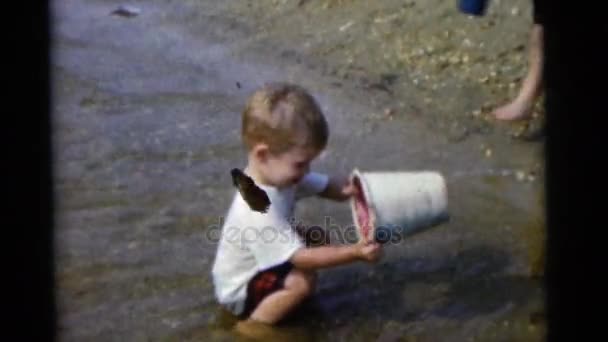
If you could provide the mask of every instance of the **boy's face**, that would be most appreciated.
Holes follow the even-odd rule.
[[[318,156],[321,151],[312,148],[300,147],[294,147],[283,153],[276,155],[269,152],[260,164],[261,171],[264,175],[265,179],[273,186],[280,187],[290,186],[299,182],[310,170],[310,163]]]

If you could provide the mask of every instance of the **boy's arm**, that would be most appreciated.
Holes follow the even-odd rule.
[[[332,267],[360,260],[374,262],[378,260],[381,255],[381,245],[376,243],[368,244],[358,244],[343,246],[326,246],[311,248],[301,248],[293,254],[290,260],[297,268],[304,269],[316,269]]]
[[[348,199],[355,194],[356,189],[348,177],[331,177],[326,188],[319,194],[319,196],[325,198],[337,201],[344,201]]]

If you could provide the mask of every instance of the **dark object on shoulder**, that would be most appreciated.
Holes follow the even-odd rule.
[[[237,168],[233,168],[231,172],[233,183],[251,209],[262,213],[266,213],[271,203],[265,191],[258,187],[252,179],[240,170]]]

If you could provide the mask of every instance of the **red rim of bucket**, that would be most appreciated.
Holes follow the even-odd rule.
[[[358,170],[355,170],[351,176],[351,180],[353,184],[358,190],[358,194],[353,197],[351,201],[351,209],[353,217],[353,220],[357,229],[358,238],[368,241],[372,241],[375,233],[375,224],[376,218],[375,211],[373,207],[373,203],[370,199],[369,190],[367,185]],[[359,215],[361,206],[367,213],[367,225],[362,225],[361,219]]]

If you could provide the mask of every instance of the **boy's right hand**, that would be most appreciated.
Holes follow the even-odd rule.
[[[358,254],[359,258],[365,261],[371,262],[375,262],[379,260],[382,254],[381,244],[374,242],[362,242],[357,245],[358,249]]]

